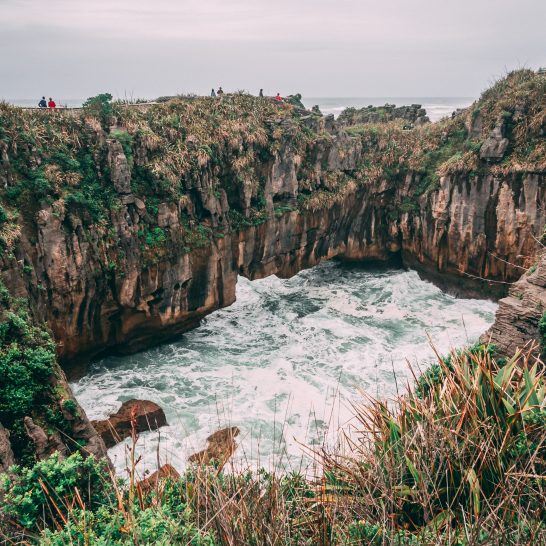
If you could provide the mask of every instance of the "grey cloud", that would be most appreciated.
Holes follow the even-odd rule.
[[[315,96],[326,95],[347,96],[476,95],[494,77],[515,66],[545,64],[546,39],[542,28],[546,15],[546,2],[535,0],[463,0],[448,2],[433,0],[395,0],[387,1],[353,0],[177,0],[0,0],[0,97],[32,97],[43,92],[66,97],[85,97],[104,90],[148,96],[184,91],[206,92],[220,83],[229,89],[264,87],[284,93],[298,91]]]

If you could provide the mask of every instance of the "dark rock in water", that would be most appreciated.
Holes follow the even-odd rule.
[[[112,447],[131,435],[132,429],[132,421],[135,423],[136,432],[143,432],[157,429],[168,424],[163,410],[160,406],[153,402],[145,400],[130,400],[123,403],[120,409],[108,419],[92,422],[93,426],[104,442],[107,448]]]
[[[7,472],[10,466],[14,465],[15,461],[14,456],[9,439],[9,431],[0,424],[0,472]]]
[[[207,438],[207,447],[203,450],[190,456],[188,461],[200,465],[212,465],[217,466],[220,471],[236,450],[238,444],[233,439],[241,433],[239,427],[229,427],[221,430],[214,433]]]
[[[157,488],[160,481],[164,480],[169,479],[175,480],[180,478],[180,474],[178,472],[173,466],[169,464],[165,464],[158,470],[153,473],[149,476],[138,483],[138,485],[143,493],[146,493],[153,490]]]

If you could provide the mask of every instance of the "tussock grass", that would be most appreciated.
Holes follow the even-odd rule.
[[[323,471],[313,480],[299,474],[277,475],[260,470],[237,473],[220,472],[212,467],[192,467],[179,479],[160,480],[152,491],[143,490],[136,477],[138,461],[133,458],[130,483],[121,483],[96,468],[83,472],[72,462],[57,484],[44,479],[36,486],[36,468],[30,476],[19,471],[5,486],[4,525],[11,525],[11,537],[19,533],[22,543],[77,544],[335,545],[407,545],[542,544],[546,538],[544,523],[544,493],[546,461],[546,401],[543,363],[522,352],[507,361],[497,360],[491,348],[480,346],[442,358],[417,381],[416,388],[388,402],[367,398],[354,408],[361,429],[349,438],[349,452],[319,452]],[[98,472],[102,476],[101,499],[81,492],[82,484],[94,482]],[[39,491],[32,518],[23,519],[22,500]],[[54,457],[52,462],[40,463],[44,474],[48,464],[60,467]],[[78,479],[71,488],[69,479],[75,472]]]

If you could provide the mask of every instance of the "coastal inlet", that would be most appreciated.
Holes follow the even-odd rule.
[[[412,376],[434,361],[434,352],[429,342],[428,335],[440,354],[473,343],[492,323],[497,305],[488,301],[454,298],[409,270],[355,266],[332,261],[302,272],[288,280],[272,277],[252,282],[242,277],[238,279],[236,303],[207,317],[198,328],[183,335],[178,341],[130,356],[105,358],[92,364],[87,375],[71,386],[90,419],[101,419],[116,411],[123,401],[134,398],[155,401],[165,410],[169,426],[160,428],[159,456],[162,464],[168,462],[182,471],[190,454],[202,448],[208,435],[220,428],[233,424],[241,429],[240,445],[233,462],[287,470],[307,465],[310,461],[303,453],[301,444],[314,446],[333,442],[339,427],[351,430],[351,403],[359,400],[359,388],[374,396],[388,396],[405,389]],[[140,468],[157,469],[158,432],[149,432],[141,435],[139,449],[144,458]],[[125,442],[108,451],[119,472],[125,468]]]

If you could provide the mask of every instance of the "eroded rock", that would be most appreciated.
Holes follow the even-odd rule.
[[[31,417],[24,417],[24,426],[27,434],[34,444],[34,449],[35,455],[38,460],[42,460],[46,459],[55,452],[59,452],[59,458],[62,459],[66,456],[68,450],[66,446],[62,441],[59,432],[54,432],[49,435],[39,426],[35,424]]]
[[[145,400],[133,400],[135,399],[124,402],[118,411],[107,419],[93,422],[91,423],[104,442],[107,448],[112,447],[132,434],[133,423],[137,433],[154,430],[167,425],[166,417],[162,408],[157,404],[151,401]]]
[[[207,438],[207,447],[203,450],[194,454],[189,457],[188,461],[200,465],[208,466],[213,464],[220,471],[233,454],[238,446],[234,438],[240,434],[240,429],[237,427],[228,427],[215,432]]]
[[[499,121],[486,140],[485,140],[480,149],[480,158],[491,161],[502,159],[509,145],[509,140],[504,135],[504,121]]]
[[[508,296],[500,300],[494,323],[491,327],[481,338],[481,342],[494,344],[499,352],[504,355],[510,357],[519,349],[528,349],[534,345],[536,357],[540,355],[541,339],[538,326],[540,319],[546,311],[546,253],[544,253],[534,265],[515,283],[510,288]]]
[[[169,464],[164,464],[160,469],[156,471],[146,478],[140,481],[138,485],[144,494],[153,490],[157,489],[160,482],[167,479],[176,480],[180,478],[180,474],[178,472],[173,466]]]

